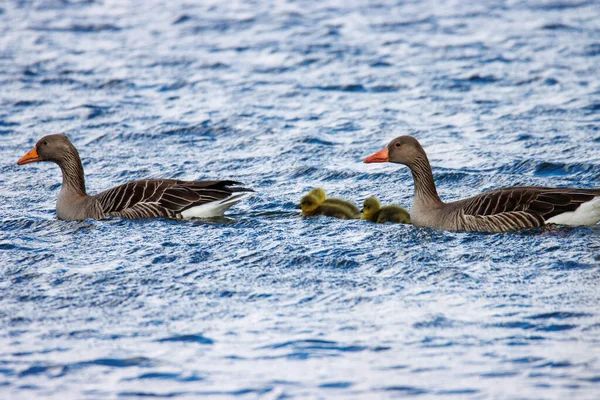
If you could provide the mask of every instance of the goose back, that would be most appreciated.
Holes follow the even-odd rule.
[[[159,217],[181,219],[185,211],[208,203],[224,201],[231,197],[234,192],[252,192],[248,188],[230,187],[241,183],[235,181],[225,180],[201,181],[185,181],[166,179],[154,179],[152,180],[139,180],[120,185],[100,193],[94,196],[100,213],[107,216],[118,216],[128,218],[154,218]]]
[[[509,187],[490,191],[477,196],[451,203],[446,204],[445,213],[453,216],[450,220],[454,225],[452,230],[462,230],[504,232],[522,229],[540,227],[544,225],[553,218],[562,214],[575,212],[582,204],[592,201],[595,197],[600,196],[600,189],[583,189],[539,187]]]

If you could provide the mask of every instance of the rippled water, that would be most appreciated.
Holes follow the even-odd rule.
[[[443,199],[456,199],[496,187],[521,184],[597,187],[600,176],[600,4],[594,1],[283,1],[226,2],[5,0],[0,9],[0,398],[104,398],[146,396],[195,398],[201,395],[278,398],[437,398],[599,399],[600,391],[600,227],[493,235],[439,232],[409,227],[300,217],[294,207],[302,193],[315,185],[358,202],[373,194],[388,202],[410,205],[413,185],[407,169],[397,165],[364,165],[360,161],[400,134],[416,135],[428,151]],[[90,193],[133,179],[151,177],[238,179],[259,193],[231,210],[230,221],[137,221],[119,220],[68,222],[56,220],[54,207],[60,184],[59,168],[51,164],[15,165],[42,134],[66,132],[82,153]]]

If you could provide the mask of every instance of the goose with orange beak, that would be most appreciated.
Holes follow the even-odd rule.
[[[548,224],[556,224],[577,226],[582,225],[596,225],[600,220],[600,189],[536,187],[510,187],[497,189],[462,200],[446,203],[441,200],[438,194],[429,160],[422,146],[413,136],[400,136],[389,143],[384,149],[364,159],[364,163],[380,163],[387,162],[403,164],[411,170],[414,183],[414,198],[410,213],[412,223],[417,226],[454,231],[503,232],[517,231],[522,229],[542,227]]]
[[[56,205],[57,218],[68,220],[101,219],[112,216],[131,218],[170,218],[174,219],[195,218],[207,218],[220,216],[235,203],[252,194],[253,190],[237,186],[239,182],[228,180],[194,181],[184,181],[168,179],[151,179],[134,181],[120,185],[95,195],[88,195],[85,186],[84,172],[78,151],[66,136],[58,134],[42,137],[35,146],[16,163],[22,165],[38,162],[47,161],[57,164],[62,172],[63,182]]]

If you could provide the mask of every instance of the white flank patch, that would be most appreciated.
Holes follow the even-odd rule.
[[[206,203],[199,206],[193,207],[186,210],[181,213],[182,217],[186,219],[193,218],[207,218],[223,216],[224,212],[236,203],[245,198],[254,194],[254,192],[241,192],[239,193],[234,193],[229,197],[223,200]]]
[[[600,197],[598,196],[585,203],[583,203],[573,212],[567,212],[557,215],[545,222],[548,224],[556,224],[577,226],[580,225],[596,225],[600,220]]]

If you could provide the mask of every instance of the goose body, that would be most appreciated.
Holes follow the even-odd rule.
[[[19,165],[43,161],[50,161],[58,164],[62,171],[63,181],[56,205],[56,212],[59,219],[69,220],[100,219],[113,216],[128,218],[169,218],[174,219],[221,217],[225,211],[235,203],[252,194],[250,189],[235,187],[239,182],[227,180],[197,181],[186,181],[167,179],[153,179],[132,181],[91,196],[86,193],[83,167],[77,150],[65,135],[49,135],[40,139],[34,148],[18,161]]]
[[[523,229],[541,227],[547,224],[582,225],[594,225],[600,221],[600,189],[559,188],[545,187],[511,187],[493,190],[467,199],[446,203],[439,198],[428,159],[424,150],[415,138],[408,136],[402,136],[395,139],[384,149],[366,158],[365,163],[385,162],[400,163],[409,167],[413,176],[415,191],[410,215],[413,225],[453,231],[506,232]]]

